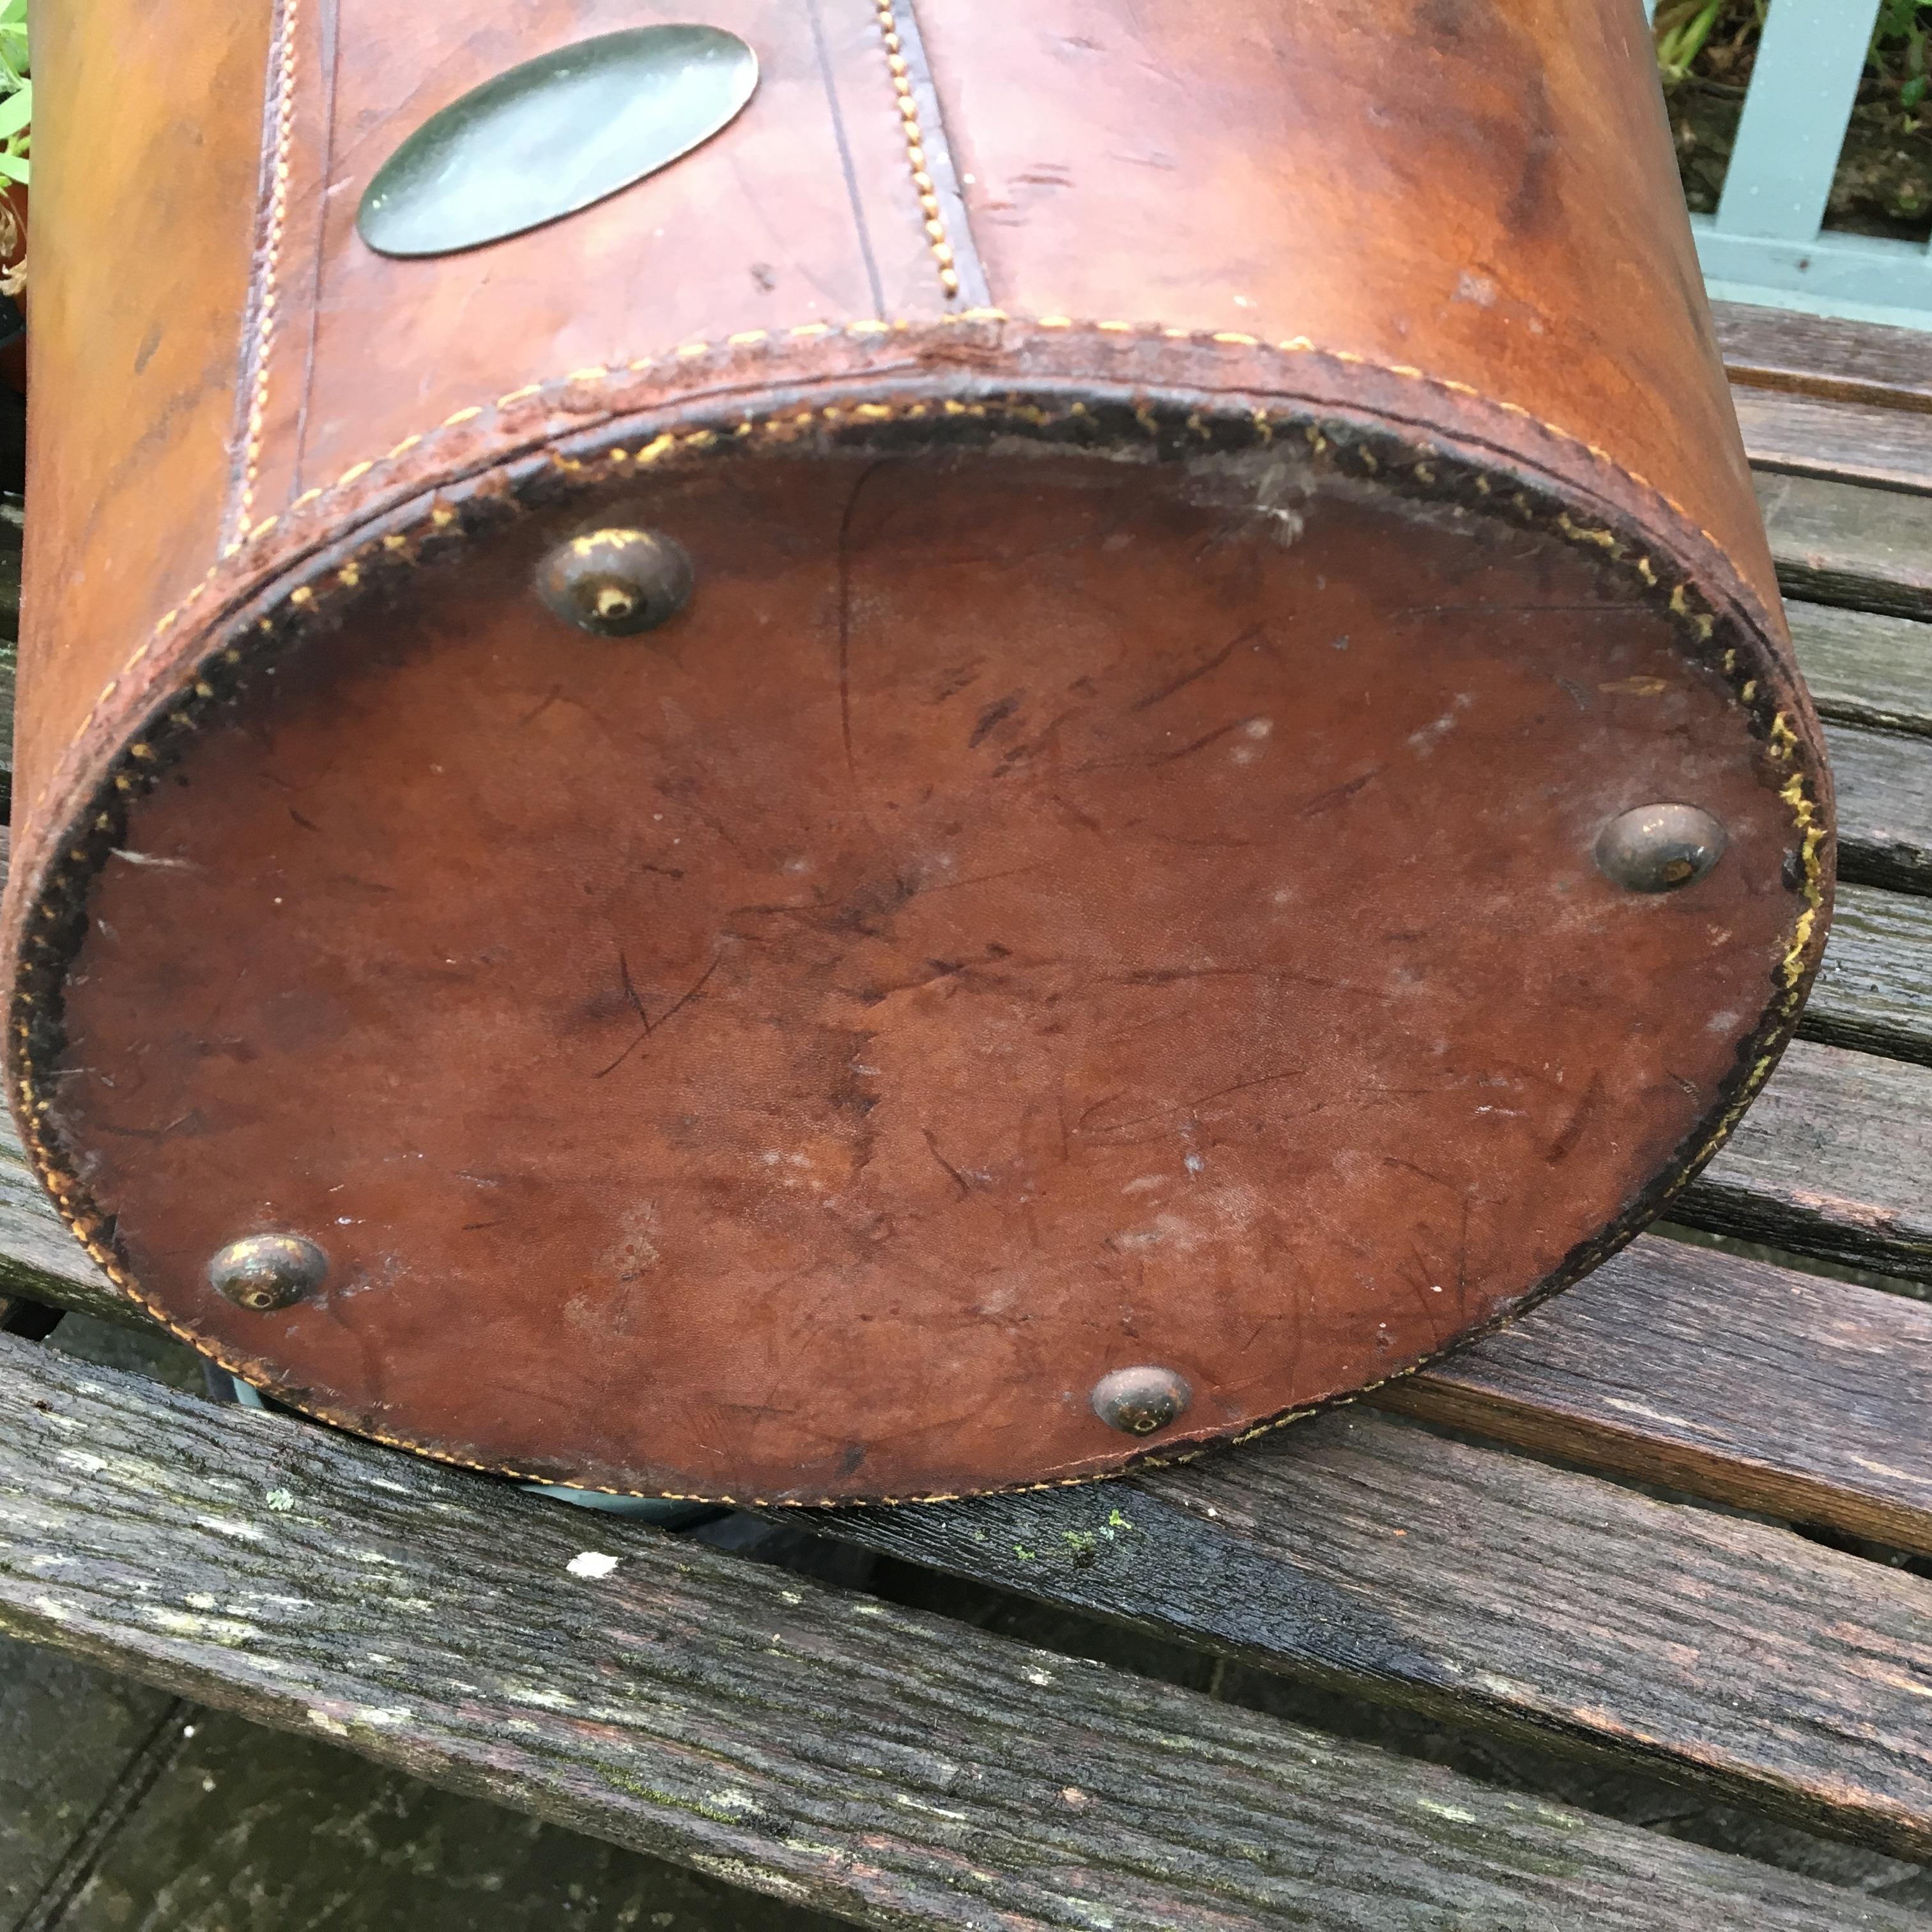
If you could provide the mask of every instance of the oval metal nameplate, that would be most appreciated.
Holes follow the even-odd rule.
[[[514,235],[585,208],[670,164],[726,127],[748,102],[758,80],[757,56],[738,35],[704,25],[671,25],[624,31],[584,40],[506,70],[441,110],[408,137],[378,171],[359,206],[357,230],[370,248],[388,256],[422,256],[460,250]]]

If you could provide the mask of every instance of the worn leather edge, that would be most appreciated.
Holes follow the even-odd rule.
[[[538,387],[497,399],[498,415],[542,401],[541,422],[512,418],[463,460],[406,460],[431,439],[412,436],[380,460],[399,472],[387,485],[352,494],[378,464],[354,465],[330,491],[312,491],[310,518],[268,519],[253,532],[254,565],[172,614],[135,655],[140,682],[74,748],[10,884],[6,916],[10,1099],[28,1154],[70,1228],[120,1291],[180,1339],[317,1419],[452,1463],[488,1468],[434,1445],[389,1436],[281,1381],[271,1364],[237,1360],[145,1298],[49,1123],[40,1074],[61,1052],[60,980],[83,930],[87,884],[118,838],[122,809],[166,766],[169,745],[254,658],[284,649],[396,569],[434,562],[519,512],[664,466],[745,452],[908,447],[1018,434],[1081,448],[1150,442],[1158,460],[1264,446],[1277,436],[1300,436],[1310,460],[1394,493],[1546,530],[1591,548],[1674,622],[1685,656],[1727,681],[1780,784],[1800,862],[1792,937],[1755,1028],[1711,1109],[1636,1198],[1526,1294],[1450,1346],[1459,1348],[1567,1286],[1629,1240],[1714,1154],[1771,1071],[1792,1031],[1823,946],[1832,881],[1831,788],[1809,703],[1781,646],[1783,632],[1714,541],[1650,487],[1563,430],[1418,372],[1292,346],[1273,350],[1246,338],[1126,332],[1048,321],[1013,354],[1004,317],[984,317],[1001,332],[996,353],[967,352],[938,330],[877,325],[842,333],[886,352],[844,359],[770,354],[769,335],[683,348],[625,374],[671,368],[686,379],[654,409],[598,408],[581,393],[614,372],[574,371],[553,394]],[[1049,1487],[1184,1460],[1226,1437],[1203,1437],[1108,1458],[1103,1466],[1015,1487]],[[1150,344],[1161,382],[1122,380],[1094,367]],[[1351,381],[1286,388],[1284,355],[1314,358]],[[1362,1388],[1268,1418],[1232,1436],[1240,1441],[1368,1392]],[[810,1504],[950,1498],[694,1498]],[[1364,373],[1394,389],[1381,400],[1353,394]],[[1444,422],[1426,405],[1447,397],[1468,421]],[[479,405],[439,426],[459,434],[484,413]],[[554,1482],[556,1472],[498,1469],[496,1473]],[[842,333],[815,326],[801,333],[816,346]],[[1036,352],[1073,341],[1102,355]]]
[[[1688,584],[1708,575],[1712,598],[1739,602],[1760,628],[1789,646],[1781,614],[1768,610],[1718,538],[1678,504],[1599,446],[1509,400],[1489,398],[1472,386],[1298,338],[1273,344],[1237,332],[1198,332],[1119,320],[1083,323],[1058,315],[1028,322],[984,308],[919,322],[864,320],[742,332],[717,342],[688,341],[620,365],[584,368],[460,407],[382,452],[350,464],[329,484],[311,488],[224,549],[179,602],[161,614],[106,686],[64,758],[42,777],[30,802],[28,832],[47,799],[76,781],[103,707],[173,633],[219,618],[338,530],[418,490],[452,482],[593,422],[612,421],[652,404],[740,392],[752,399],[784,383],[863,372],[883,377],[934,368],[1025,379],[1030,366],[1153,387],[1182,386],[1168,364],[1211,350],[1226,369],[1198,388],[1322,406],[1366,407],[1383,420],[1457,437],[1569,483],[1598,508],[1633,497],[1678,547]],[[1815,742],[1817,724],[1801,684],[1792,692],[1790,705]],[[1626,500],[1624,512],[1641,526],[1646,518]],[[119,708],[130,710],[145,700],[136,692]],[[1379,384],[1384,398],[1355,392]]]

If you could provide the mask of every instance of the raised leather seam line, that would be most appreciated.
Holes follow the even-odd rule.
[[[928,327],[1006,322],[1058,332],[1166,339],[1188,344],[1316,356],[1417,383],[1426,388],[1472,399],[1516,416],[1589,457],[1660,504],[1708,543],[1741,584],[1746,578],[1724,545],[1677,502],[1604,449],[1516,403],[1496,398],[1466,382],[1429,375],[1411,365],[1388,364],[1349,350],[1322,348],[1304,335],[1271,344],[1245,332],[1199,331],[1120,320],[1081,323],[1064,316],[1016,318],[996,308],[981,308],[914,321],[860,320],[842,325],[825,322],[736,332],[718,342],[689,340],[658,356],[639,358],[615,368],[601,364],[506,392],[493,402],[461,406],[422,432],[408,435],[382,455],[353,463],[331,484],[313,487],[296,498],[286,511],[260,520],[173,606],[163,613],[116,674],[104,685],[74,739],[85,738],[124,677],[134,673],[158,642],[197,604],[235,550],[267,536],[284,520],[403,458],[437,430],[467,425],[491,407],[500,411],[542,395],[559,382],[580,386],[620,379],[727,350],[832,336],[879,337]],[[29,818],[35,823],[58,773],[58,766],[38,788]]]
[[[927,170],[924,140],[910,76],[910,65],[903,52],[893,0],[874,0],[875,10],[904,138],[911,177],[924,218],[924,227],[943,290],[949,298],[956,298],[961,292],[961,282],[933,179]]]
[[[264,438],[278,293],[278,277],[286,224],[290,178],[300,0],[287,0],[280,21],[280,47],[276,74],[269,198],[262,248],[262,275],[256,302],[255,325],[250,358],[250,390],[244,449],[242,480],[234,512],[234,532],[220,552],[224,560],[238,554],[248,538]]]
[[[888,308],[861,189],[836,72],[826,36],[824,14],[824,0],[804,0],[814,52],[824,93],[826,115],[851,216],[853,235],[872,296],[874,314],[884,316]]]
[[[1795,769],[1780,793],[1801,836],[1804,904],[1778,970],[1781,993],[1767,1004],[1754,1037],[1759,1052],[1737,1089],[1694,1154],[1676,1162],[1667,1183],[1574,1252],[1516,1304],[1498,1311],[1486,1323],[1397,1372],[1406,1377],[1557,1292],[1624,1244],[1682,1189],[1729,1133],[1769,1075],[1795,1020],[1822,898],[1822,848],[1826,835],[1806,772]],[[77,1240],[109,1280],[166,1330],[213,1358],[230,1373],[243,1374],[193,1328],[171,1318],[96,1234],[103,1220],[80,1222],[71,1192],[79,1179],[56,1161],[39,1124],[52,1103],[38,1097],[32,1062],[32,1024],[16,1012],[35,999],[16,986],[15,1036],[22,1042],[16,1086],[25,1143],[40,1177]],[[744,422],[730,436],[707,428],[663,433],[632,453],[616,447],[604,453],[605,462],[652,464],[686,450],[702,452],[749,435],[784,441],[820,425],[888,422],[932,416],[936,405],[920,400],[799,410]],[[477,1461],[409,1438],[386,1435],[320,1408],[302,1412],[376,1442],[448,1463],[533,1482],[554,1478]],[[1154,1453],[1101,1471],[1006,1487],[1007,1493],[1070,1486],[1189,1460],[1227,1438],[1216,1438],[1162,1456]],[[1629,558],[1610,531],[1581,526],[1562,511],[1556,526],[1570,540],[1604,548],[1606,556],[1654,589],[1657,580],[1648,556]],[[1359,1390],[1264,1418],[1230,1439],[1240,1442],[1367,1393],[1396,1377],[1385,1377]],[[1058,419],[1036,406],[946,401],[936,406],[940,413],[1007,416],[1043,425]],[[1767,736],[1772,757],[1792,766],[1801,742],[1783,711],[1774,712]],[[1681,584],[1672,590],[1670,611],[1703,643],[1711,638],[1714,620],[1689,608]],[[434,492],[410,526],[443,530],[458,521],[455,511],[434,501]],[[313,584],[298,584],[286,594],[286,603],[302,610],[316,601]],[[336,583],[351,590],[360,583],[360,566],[352,561],[336,568]],[[709,1501],[736,1506],[773,1500],[677,1494],[668,1499]],[[884,1502],[956,1501],[952,1493],[876,1500]],[[1418,480],[1432,484],[1435,471],[1426,458],[1412,466]],[[138,761],[156,755],[149,744],[136,741],[124,754]],[[1329,446],[1312,422],[1304,431],[1318,455]],[[43,917],[54,915],[46,896],[60,868],[35,898]],[[1738,668],[1735,650],[1726,651],[1723,670],[1734,678]],[[665,1496],[664,1491],[604,1490],[602,1493]],[[1746,680],[1738,694],[1747,705],[1756,694],[1755,681]],[[787,1507],[838,1506],[841,1498],[820,1498]],[[382,543],[406,550],[407,538],[392,531]],[[586,466],[554,454],[552,460],[571,470]],[[1257,427],[1269,438],[1273,428],[1258,411]],[[88,855],[79,848],[68,856],[77,862]],[[115,784],[130,790],[133,782],[123,775]],[[257,628],[270,628],[273,620],[262,616]],[[1377,466],[1364,452],[1371,475]]]

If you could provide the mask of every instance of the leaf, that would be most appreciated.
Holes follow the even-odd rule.
[[[30,171],[28,159],[25,156],[0,152],[0,177],[17,182],[22,185],[30,185]]]
[[[1722,10],[1723,0],[1709,0],[1700,12],[1663,39],[1658,45],[1659,64],[1672,80],[1683,80],[1706,43]]]
[[[0,100],[0,140],[8,139],[28,126],[31,121],[32,112],[32,82],[27,82],[11,94]]]
[[[1908,110],[1916,107],[1924,98],[1928,90],[1928,77],[1922,73],[1910,79],[1900,88],[1900,105]]]
[[[1923,10],[1920,0],[1882,0],[1872,38],[1871,56],[1875,60],[1883,43],[1909,38],[1922,30],[1918,25]]]

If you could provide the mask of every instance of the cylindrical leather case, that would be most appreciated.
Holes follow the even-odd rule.
[[[1719,1144],[1775,1060],[1816,962],[1830,895],[1830,795],[1708,320],[1636,0],[550,0],[425,12],[364,0],[94,0],[37,18],[34,427],[10,947],[11,1098],[32,1156],[88,1250],[132,1298],[229,1368],[314,1416],[457,1462],[614,1491],[803,1502],[919,1497],[1080,1478],[1243,1434],[1409,1370],[1578,1276],[1648,1219]],[[760,64],[750,104],[683,158],[566,218],[464,251],[397,259],[359,238],[358,203],[406,136],[477,86],[585,37],[685,21],[740,36]],[[688,566],[655,628],[605,635],[634,566],[652,596]],[[272,1292],[237,1294],[234,1244],[268,1254]]]

